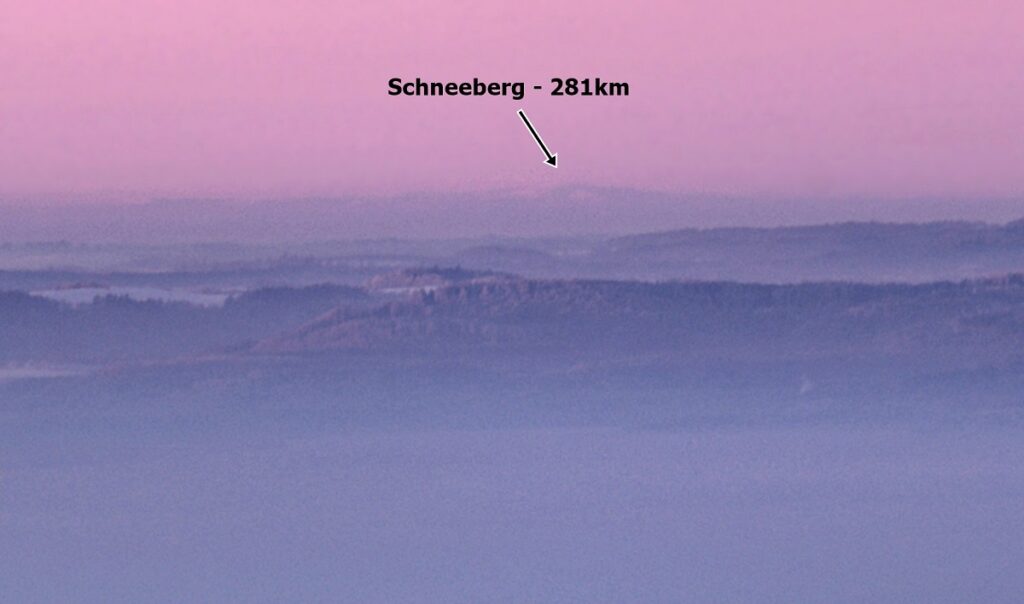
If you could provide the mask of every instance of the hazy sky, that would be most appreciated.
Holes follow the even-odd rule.
[[[1024,5],[1020,1],[724,0],[641,2],[518,1],[486,2],[127,0],[38,0],[4,3],[0,29],[0,197],[127,193],[147,195],[283,196],[489,189],[502,186],[609,185],[754,196],[845,197],[1010,197],[1024,193]],[[526,98],[400,98],[386,95],[389,77],[434,79],[522,80],[543,85],[554,76],[596,77],[630,82],[629,98],[551,98],[531,91]],[[522,106],[562,161],[559,170],[548,169],[514,112]]]

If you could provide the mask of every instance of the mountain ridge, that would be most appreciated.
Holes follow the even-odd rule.
[[[1024,343],[1024,275],[1010,275],[1003,278],[917,285],[905,284],[812,283],[796,285],[746,284],[723,282],[670,282],[656,283],[586,280],[541,280],[512,277],[469,282],[413,292],[404,299],[388,302],[371,309],[335,309],[290,333],[263,340],[252,347],[254,353],[310,353],[346,350],[470,351],[475,349],[517,351],[573,349],[605,354],[644,352],[693,357],[693,347],[719,354],[750,354],[777,346],[780,354],[872,354],[876,353],[944,355],[964,359],[970,353],[986,352],[988,359]]]

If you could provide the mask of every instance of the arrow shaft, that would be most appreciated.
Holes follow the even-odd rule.
[[[519,110],[518,114],[526,126],[541,149],[545,154],[545,156],[549,159],[553,157],[549,150],[546,146],[539,134],[528,119],[523,110]]]

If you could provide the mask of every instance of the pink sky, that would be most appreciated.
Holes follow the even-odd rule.
[[[3,197],[116,194],[263,197],[588,184],[771,197],[1010,197],[1024,194],[1024,7],[1018,0],[1000,2],[863,0],[603,2],[550,1],[486,2],[127,0],[38,0],[5,3],[0,20],[0,191]],[[629,81],[630,98],[553,98],[533,92],[523,101],[499,98],[402,98],[386,96],[388,78],[521,80],[546,84],[549,77],[576,75]],[[514,112],[523,107],[562,162],[558,171],[548,168]]]

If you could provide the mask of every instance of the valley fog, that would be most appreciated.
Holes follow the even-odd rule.
[[[61,429],[59,447],[5,454],[3,510],[4,595],[12,601],[366,601],[769,601],[898,602],[914,600],[1014,602],[1024,585],[1016,569],[1024,560],[1019,504],[1024,492],[1024,452],[1018,426],[834,425],[641,430],[611,427],[474,429],[339,429],[328,425],[279,427],[270,422],[201,434],[112,434],[98,441]]]

